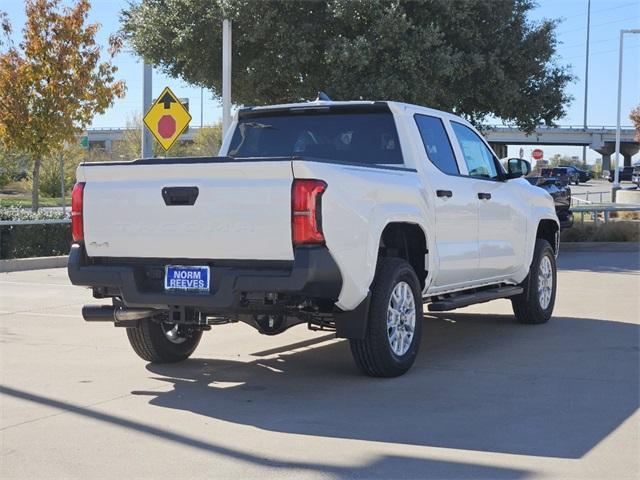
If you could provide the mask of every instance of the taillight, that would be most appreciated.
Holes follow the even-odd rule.
[[[72,237],[74,242],[84,241],[83,220],[83,195],[85,183],[81,182],[75,184],[72,191],[71,208],[71,223]]]
[[[309,244],[322,244],[325,240],[322,231],[321,204],[321,197],[328,185],[323,181],[308,179],[297,179],[293,181],[292,192],[292,237],[294,245]]]

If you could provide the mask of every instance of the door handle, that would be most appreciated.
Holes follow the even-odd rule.
[[[436,194],[438,197],[442,197],[451,198],[453,195],[452,191],[448,190],[438,190],[437,189]]]
[[[194,205],[199,193],[198,187],[164,187],[162,190],[162,196],[166,205],[169,206],[190,206]]]
[[[487,200],[491,199],[491,194],[489,193],[480,192],[482,193],[478,193],[478,198],[482,200]]]

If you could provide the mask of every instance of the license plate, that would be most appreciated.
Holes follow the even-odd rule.
[[[203,292],[208,292],[210,289],[210,270],[209,266],[184,266],[168,265],[165,269],[165,290],[176,291]]]

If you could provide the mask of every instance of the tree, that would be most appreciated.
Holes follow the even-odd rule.
[[[75,172],[80,162],[85,161],[86,151],[76,142],[72,144],[66,144],[63,149],[54,156],[44,157],[41,166],[39,190],[41,194],[53,198],[61,196],[61,180],[62,174],[61,167],[64,167],[64,183],[66,195],[69,195],[75,182]],[[61,157],[63,161],[61,166]]]
[[[636,129],[635,138],[636,141],[640,142],[640,105],[636,106],[631,112],[629,116],[633,123]]]
[[[104,112],[111,105],[116,97],[123,97],[125,88],[124,83],[115,79],[116,68],[111,61],[122,46],[122,38],[111,35],[106,59],[102,59],[102,49],[95,43],[95,37],[100,25],[86,23],[90,5],[89,0],[79,0],[72,6],[59,9],[60,0],[26,0],[26,19],[22,42],[16,47],[6,35],[7,48],[0,56],[0,140],[7,148],[24,153],[31,158],[33,167],[32,209],[38,210],[39,188],[39,174],[43,158],[54,155],[62,149],[65,143],[76,143],[76,137],[91,121],[94,115]],[[2,24],[6,33],[8,23]]]
[[[210,127],[199,128],[194,137],[192,150],[194,155],[203,156],[216,156],[221,146],[222,140],[222,124],[218,123]]]
[[[317,90],[324,90],[335,100],[386,99],[422,104],[463,115],[480,125],[490,114],[530,131],[540,123],[551,124],[565,114],[565,107],[571,99],[563,90],[572,77],[566,68],[556,63],[555,21],[530,22],[526,16],[534,6],[533,0],[320,0],[298,1],[266,0],[143,0],[132,4],[122,12],[123,31],[137,52],[172,76],[211,89],[217,97],[221,91],[221,47],[221,28],[223,16],[233,20],[233,101],[238,104],[266,104],[314,99]]]
[[[25,170],[26,163],[24,157],[4,148],[0,142],[0,188],[4,187],[10,183],[17,180],[21,180],[26,178],[26,168]]]
[[[155,139],[152,140],[153,156],[185,157],[188,156],[216,156],[221,144],[221,122],[213,126],[197,129],[193,137],[193,141],[187,141],[178,139],[170,149],[166,152]],[[132,160],[140,157],[141,135],[142,120],[139,116],[135,116],[127,120],[126,127],[124,131],[122,139],[114,142],[112,146],[112,158],[115,160]]]

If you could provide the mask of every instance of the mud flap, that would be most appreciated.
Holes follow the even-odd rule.
[[[336,327],[336,337],[340,338],[357,339],[363,339],[366,334],[371,296],[371,292],[367,296],[354,310],[341,312],[334,314],[334,318]]]

